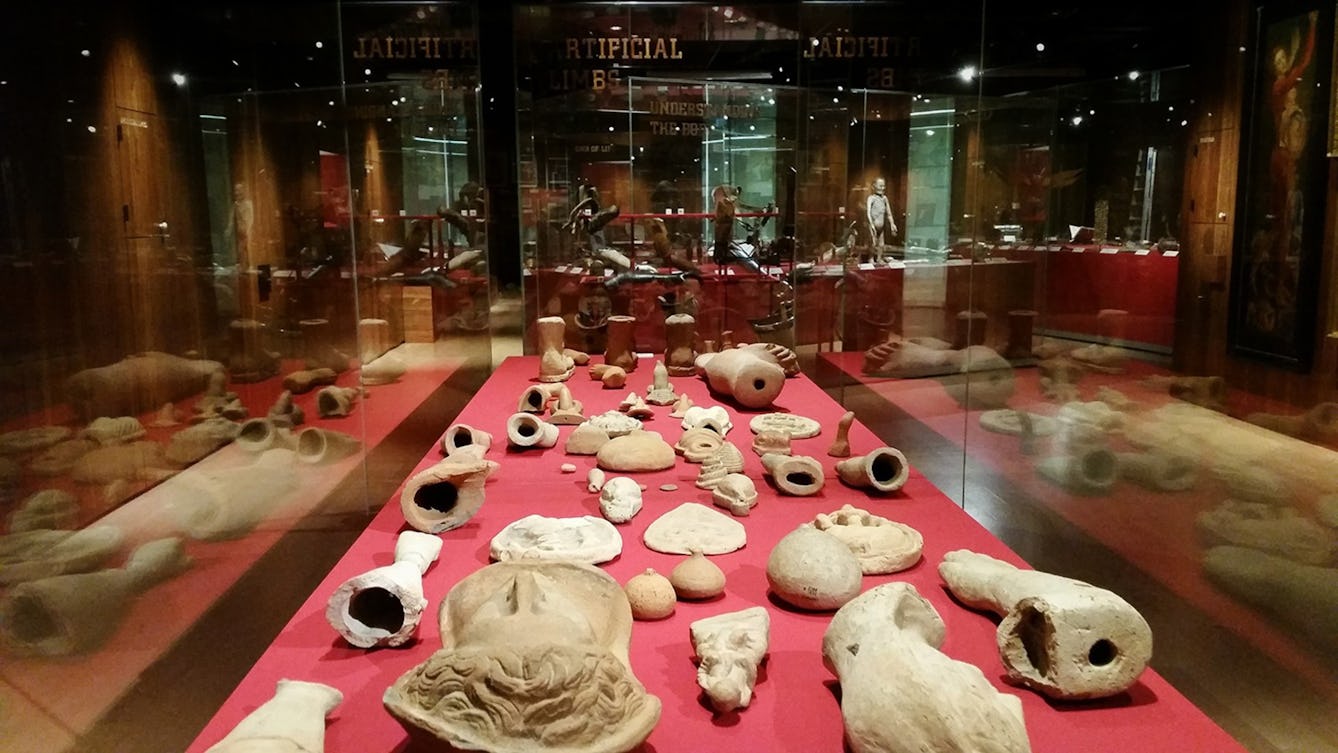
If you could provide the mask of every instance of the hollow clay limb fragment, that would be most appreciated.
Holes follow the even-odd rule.
[[[431,749],[484,750],[494,753],[531,753],[542,750],[566,753],[622,753],[638,748],[659,720],[661,705],[633,675],[628,657],[633,615],[619,583],[599,569],[569,562],[501,562],[476,571],[455,585],[441,605],[440,624],[443,648],[397,680],[383,695],[384,706],[415,738],[434,737],[441,742]]]
[[[44,529],[62,530],[76,528],[81,508],[77,497],[64,490],[54,489],[44,489],[29,496],[8,516],[8,532],[13,533]]]
[[[687,559],[677,564],[670,573],[669,580],[677,598],[685,600],[703,600],[715,598],[723,593],[726,585],[726,577],[723,571],[699,550],[693,550]]]
[[[810,438],[818,435],[821,431],[821,425],[818,421],[801,415],[785,413],[769,413],[756,416],[751,419],[749,425],[750,430],[755,434],[766,432],[778,432],[786,434],[791,440]]]
[[[551,448],[555,445],[559,436],[559,430],[557,426],[546,422],[534,414],[522,412],[518,412],[509,417],[506,424],[506,432],[509,446],[518,449],[541,448]]]
[[[208,749],[206,753],[321,753],[325,750],[325,719],[343,700],[342,694],[332,687],[318,683],[283,679],[278,682],[274,696],[248,715],[218,743]]]
[[[602,382],[603,389],[621,389],[626,385],[627,373],[622,367],[605,364],[595,364],[588,367],[591,378]]]
[[[331,386],[321,389],[317,394],[317,407],[318,415],[322,418],[344,417],[350,415],[360,396],[360,390],[355,387],[343,387]]]
[[[945,555],[938,571],[953,594],[969,607],[989,610],[1004,617],[995,634],[1009,682],[1029,687],[1055,699],[1085,699],[1107,697],[1125,691],[1135,683],[1152,656],[1152,630],[1138,611],[1118,595],[1084,582],[1037,571],[1023,570],[989,556],[959,549]]]
[[[849,430],[855,419],[854,411],[847,411],[842,416],[838,423],[836,435],[832,443],[827,450],[827,454],[832,457],[847,458],[852,454],[849,439]]]
[[[1273,615],[1301,635],[1331,651],[1338,651],[1338,569],[1300,564],[1294,561],[1246,547],[1230,546],[1217,546],[1208,550],[1203,557],[1204,572],[1210,580],[1228,594]]]
[[[576,427],[568,437],[564,447],[565,453],[575,455],[595,455],[603,445],[610,441],[609,435],[603,430],[588,422],[584,422]]]
[[[644,430],[613,438],[596,452],[596,461],[600,467],[608,471],[633,473],[663,470],[674,466],[676,458],[673,448],[665,442],[657,432],[649,432]]]
[[[837,511],[818,515],[810,525],[817,529],[835,537],[846,545],[858,560],[862,573],[866,575],[888,574],[903,571],[915,565],[921,558],[923,547],[923,537],[915,528],[873,514],[847,504]]]
[[[712,498],[714,505],[728,510],[735,516],[749,516],[751,509],[758,504],[758,494],[755,484],[751,478],[741,473],[729,473],[712,488]]]
[[[721,614],[697,620],[690,624],[690,635],[694,650],[699,659],[697,680],[716,713],[726,713],[748,707],[758,678],[758,670],[767,653],[769,645],[769,614],[764,607],[758,606],[743,610]]]
[[[1182,456],[1159,452],[1136,453],[1132,452],[1116,454],[1120,476],[1151,489],[1171,492],[1187,490],[1193,488],[1197,480],[1197,466],[1193,461]]]
[[[818,493],[825,484],[825,474],[821,465],[816,459],[808,456],[796,456],[773,454],[765,454],[761,459],[765,470],[781,493],[792,496],[810,496]]]
[[[904,455],[899,450],[885,445],[863,456],[845,459],[835,464],[838,475],[843,482],[852,487],[870,489],[877,493],[890,493],[898,490],[908,481],[910,466]]]
[[[1247,547],[1286,558],[1303,564],[1321,566],[1329,565],[1334,560],[1335,540],[1331,531],[1290,508],[1259,503],[1240,502],[1228,499],[1213,509],[1199,514],[1195,520],[1196,531],[1206,546],[1225,544]]]
[[[67,427],[50,425],[6,432],[0,435],[0,455],[15,454],[43,450],[67,439],[73,434],[72,430]]]
[[[674,613],[677,600],[674,589],[669,579],[657,572],[652,568],[647,568],[644,572],[631,578],[624,586],[624,591],[627,597],[634,619],[650,621],[665,619]]]
[[[819,611],[835,610],[856,596],[860,591],[862,575],[860,563],[845,543],[806,524],[783,536],[772,550],[767,560],[766,575],[772,592],[786,603],[804,610]]]
[[[694,502],[687,502],[665,513],[650,524],[643,535],[644,544],[654,551],[671,554],[689,554],[697,550],[707,555],[724,554],[742,548],[747,540],[745,527],[736,520],[713,509]]]
[[[298,433],[296,443],[296,459],[300,462],[313,465],[321,465],[336,462],[360,451],[362,446],[361,441],[351,435],[333,430],[316,427],[308,427]]]
[[[404,531],[397,537],[393,564],[370,570],[347,580],[338,586],[327,602],[326,617],[334,629],[353,646],[364,648],[403,645],[415,635],[428,602],[423,593],[422,578],[431,564],[438,559],[443,543],[438,536],[416,531]]]
[[[1036,467],[1039,473],[1045,478],[1074,493],[1086,495],[1100,495],[1108,493],[1119,475],[1119,464],[1114,454],[1108,450],[1097,448],[1088,450],[1072,456],[1055,456],[1042,460]]]
[[[77,531],[59,531],[44,529],[10,534],[0,538],[0,585],[9,585],[67,574],[89,572],[99,567],[121,549],[125,537],[119,528],[104,524],[99,524]]]
[[[611,522],[617,524],[629,522],[642,508],[642,489],[633,479],[621,476],[608,479],[600,489],[600,510],[604,517]]]
[[[332,368],[318,368],[295,371],[285,376],[282,382],[284,389],[294,394],[304,394],[318,387],[333,385],[338,378],[338,374]]]
[[[490,542],[490,557],[497,561],[526,560],[562,560],[592,564],[597,564],[611,560],[622,552],[622,539],[616,528],[606,520],[591,516],[556,518],[533,514],[515,521],[503,528]]]
[[[168,508],[179,529],[197,540],[219,541],[238,538],[248,533],[280,506],[284,496],[297,488],[298,479],[294,466],[294,451],[277,447],[261,453],[253,463],[243,467],[206,471],[192,470],[177,476],[162,489],[169,499]]]
[[[938,650],[945,638],[945,625],[931,604],[908,582],[880,584],[847,603],[836,613],[823,636],[822,650],[824,665],[840,679],[842,714],[846,740],[853,753],[1029,753],[1030,749],[1019,698],[999,693],[976,666],[949,658]]]
[[[407,481],[400,499],[402,513],[410,526],[425,533],[436,534],[453,529],[465,524],[478,512],[485,500],[484,484],[488,475],[500,467],[494,461],[465,457],[450,457],[416,474]]]
[[[464,423],[455,423],[448,427],[440,442],[440,449],[442,454],[449,457],[459,453],[473,457],[482,457],[492,445],[492,434]]]
[[[744,407],[754,409],[764,408],[772,404],[784,387],[786,376],[782,367],[766,352],[747,348],[737,348],[711,355],[704,365],[705,376],[712,390],[730,397]]]

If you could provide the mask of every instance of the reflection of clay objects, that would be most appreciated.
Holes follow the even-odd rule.
[[[559,431],[558,427],[545,421],[533,414],[520,412],[513,414],[506,422],[506,432],[509,446],[518,449],[541,448],[550,448],[555,445],[559,436]]]
[[[544,382],[560,382],[570,378],[574,371],[575,365],[574,360],[564,353],[565,320],[559,316],[538,317],[535,326],[536,339],[540,354],[539,381]]]
[[[442,454],[449,457],[458,453],[479,457],[486,453],[492,442],[492,434],[463,423],[456,423],[448,427],[440,442],[440,449]]]
[[[1039,312],[1032,310],[1012,310],[1008,312],[1009,322],[1009,332],[1007,345],[1003,354],[1005,358],[1012,359],[1030,358],[1033,354],[1033,341],[1034,323]]]
[[[633,392],[628,394],[627,398],[620,402],[617,410],[633,418],[640,420],[644,420],[653,417],[654,412],[640,396]]]
[[[1077,384],[1085,372],[1077,363],[1065,357],[1058,357],[1042,360],[1037,364],[1040,375],[1039,382],[1043,397],[1063,403],[1079,399]]]
[[[288,429],[301,424],[305,422],[305,412],[294,400],[290,391],[284,390],[267,412],[267,418],[277,426]]]
[[[478,570],[454,586],[441,606],[440,621],[443,648],[395,682],[384,694],[384,706],[416,737],[433,736],[442,742],[435,747],[508,753],[548,750],[570,753],[622,753],[639,747],[658,721],[661,705],[632,674],[628,654],[633,616],[619,584],[600,569],[573,563],[502,562]]]
[[[284,496],[296,488],[298,480],[294,467],[294,452],[281,448],[264,451],[251,465],[217,471],[193,471],[176,476],[162,492],[169,498],[168,509],[181,530],[196,540],[218,541],[238,538],[248,533],[281,506]]]
[[[980,345],[973,345],[957,353],[956,362],[964,378],[945,381],[944,389],[960,405],[969,409],[992,409],[1005,407],[1015,391],[1015,379],[1012,365],[990,348]]]
[[[563,385],[554,383],[555,384],[539,384],[526,387],[518,401],[516,412],[523,412],[541,414],[547,411],[549,403],[557,398]]]
[[[369,363],[383,354],[392,347],[390,322],[384,319],[365,318],[358,321],[359,362],[364,363]]]
[[[242,450],[253,453],[260,453],[273,448],[294,449],[297,439],[288,431],[280,427],[268,418],[257,418],[248,420],[241,425],[234,442]]]
[[[296,446],[296,457],[298,461],[308,464],[317,465],[332,463],[359,452],[361,448],[361,441],[349,434],[328,429],[310,427],[298,432]]]
[[[737,346],[739,348],[763,350],[768,354],[770,359],[775,361],[782,369],[788,377],[794,377],[801,373],[797,355],[794,350],[776,343],[750,343]]]
[[[758,502],[758,494],[755,484],[752,479],[741,473],[729,473],[712,487],[712,498],[714,505],[729,510],[734,516],[747,516],[751,510]]]
[[[1059,425],[1055,419],[1037,414],[1005,408],[985,411],[981,412],[979,420],[981,427],[991,432],[1015,436],[1027,434],[1034,437],[1051,435],[1057,431]]]
[[[735,348],[721,353],[711,354],[704,367],[705,378],[713,391],[730,397],[746,408],[757,409],[769,406],[779,395],[785,384],[786,376],[784,371],[766,351],[747,348]]]
[[[675,451],[683,456],[686,461],[692,463],[701,463],[711,456],[725,441],[720,433],[708,428],[693,428],[683,432],[679,439],[674,446]]]
[[[89,423],[87,427],[79,433],[80,437],[92,439],[103,446],[126,443],[141,438],[147,433],[145,428],[138,419],[132,416],[112,417],[100,417]]]
[[[615,524],[628,523],[642,508],[642,491],[637,482],[627,477],[614,477],[605,482],[600,491],[600,509],[605,519]]]
[[[124,479],[116,479],[103,486],[101,497],[104,509],[112,509],[117,507],[146,490],[148,482],[138,481],[131,481]]]
[[[296,394],[303,394],[319,386],[325,386],[334,384],[338,375],[333,369],[327,368],[310,369],[293,372],[284,377],[282,384],[284,389]]]
[[[732,443],[724,442],[709,456],[703,460],[695,485],[702,489],[714,489],[729,474],[742,472],[744,467],[744,460],[740,451]]]
[[[841,704],[846,740],[853,753],[1030,753],[1020,699],[999,693],[976,666],[951,659],[938,650],[946,637],[943,621],[930,603],[907,582],[881,584],[847,603],[834,616],[823,637],[822,652],[825,665],[840,678]]]
[[[746,531],[742,524],[728,516],[698,503],[684,503],[664,514],[650,524],[643,535],[643,540],[647,547],[658,552],[673,554],[688,554],[697,549],[707,555],[723,554],[742,548],[746,543]]]
[[[693,406],[693,402],[688,394],[684,393],[678,396],[669,414],[673,418],[683,418],[688,410]]]
[[[324,388],[317,393],[317,406],[318,414],[321,418],[344,417],[349,415],[360,396],[360,389],[353,387],[343,387],[331,386]]]
[[[680,425],[685,431],[694,428],[709,428],[723,437],[734,427],[726,409],[720,406],[691,406],[685,411]]]
[[[344,373],[349,367],[349,355],[335,348],[332,342],[332,329],[329,320],[321,318],[299,320],[298,322],[301,333],[305,364],[308,369],[329,368],[338,373]]]
[[[596,468],[592,468],[587,471],[587,490],[592,493],[600,492],[606,482],[606,475],[603,470]]]
[[[623,315],[612,315],[607,318],[607,338],[604,356],[604,363],[622,368],[626,372],[630,373],[635,370],[637,363],[637,358],[633,345],[634,330],[636,322],[635,317]]]
[[[1138,409],[1138,403],[1128,397],[1121,392],[1107,386],[1101,386],[1097,388],[1096,396],[1096,400],[1105,404],[1113,410],[1121,412],[1130,412]]]
[[[752,443],[752,450],[758,457],[770,453],[788,455],[792,453],[791,438],[789,434],[783,431],[765,430],[755,434]]]
[[[1107,374],[1119,374],[1124,372],[1123,364],[1127,359],[1127,352],[1122,348],[1099,344],[1091,344],[1071,350],[1067,355],[1087,368]]]
[[[220,395],[206,395],[194,404],[194,412],[189,419],[192,424],[219,418],[230,420],[240,420],[248,417],[248,410],[236,393],[228,392]]]
[[[652,568],[647,568],[644,572],[629,579],[624,588],[634,619],[651,621],[667,618],[674,613],[677,600],[674,589],[669,579],[657,572]]]
[[[588,419],[587,423],[604,431],[610,438],[614,438],[627,435],[634,431],[641,429],[643,423],[638,419],[633,418],[616,411],[608,411]]]
[[[1304,564],[1322,566],[1332,563],[1335,543],[1329,530],[1288,507],[1226,500],[1214,509],[1200,513],[1195,520],[1195,529],[1206,547],[1227,544],[1246,547],[1276,555]]]
[[[266,328],[263,323],[249,319],[233,320],[229,326],[229,338],[230,344],[227,368],[230,377],[234,382],[251,383],[262,381],[276,374],[279,368],[279,360],[278,355],[265,349],[262,342]]]
[[[573,399],[569,389],[563,385],[553,406],[548,421],[555,425],[577,425],[584,422],[583,405],[580,401]]]
[[[1045,478],[1074,493],[1086,495],[1100,495],[1109,492],[1119,474],[1119,463],[1114,454],[1105,449],[1096,448],[1083,451],[1074,455],[1060,455],[1047,458],[1037,464],[1037,470]]]
[[[338,633],[354,647],[401,646],[413,637],[428,603],[423,593],[422,577],[431,564],[438,559],[443,543],[439,536],[407,530],[397,535],[393,564],[370,570],[347,580],[337,587],[327,602],[326,618]]]
[[[1038,571],[1024,570],[982,554],[960,550],[946,553],[938,571],[955,597],[972,608],[989,610],[1004,617],[995,634],[1008,680],[1058,699],[1100,698],[1122,693],[1134,684],[1152,656],[1152,629],[1134,607],[1114,593],[1080,581]]]
[[[817,436],[821,431],[821,424],[815,420],[804,416],[786,413],[769,413],[756,416],[751,419],[749,425],[751,431],[755,434],[767,431],[786,433],[791,439],[803,439]]]
[[[860,592],[862,574],[859,562],[846,544],[834,537],[804,524],[782,537],[769,554],[766,569],[766,576],[772,592],[783,601],[801,609],[816,611],[836,610]]]
[[[855,419],[855,414],[851,411],[847,411],[842,416],[838,423],[836,435],[826,453],[832,457],[845,458],[850,456],[851,452],[849,437],[849,431]]]
[[[675,566],[671,572],[669,580],[677,598],[685,600],[703,600],[715,598],[725,591],[726,577],[722,570],[699,550],[693,550],[687,559]]]
[[[662,361],[657,361],[653,373],[653,382],[647,389],[646,402],[656,405],[673,405],[677,400],[678,396],[668,378],[669,374]]]
[[[947,375],[957,370],[954,364],[955,351],[930,348],[902,338],[895,337],[885,342],[874,346],[864,353],[862,372],[869,375],[903,378],[916,378]]]
[[[766,609],[760,606],[696,620],[690,624],[690,635],[694,650],[699,659],[697,681],[717,713],[725,713],[746,707],[750,704],[756,682],[759,668],[768,650],[770,620]]]
[[[1197,480],[1197,467],[1193,461],[1181,456],[1158,452],[1132,453],[1117,453],[1120,476],[1150,489],[1173,492],[1192,489]]]
[[[864,575],[896,573],[909,568],[920,560],[923,548],[923,538],[919,532],[909,526],[878,516],[847,504],[837,511],[818,515],[810,525],[842,541],[856,557]]]
[[[88,572],[97,568],[113,556],[124,544],[124,536],[120,529],[109,525],[101,524],[74,532],[42,529],[10,534],[0,539],[0,585],[9,585],[66,574]]]
[[[105,484],[117,479],[140,480],[158,480],[168,475],[168,462],[160,445],[150,441],[141,441],[128,444],[98,448],[80,457],[71,468],[70,475],[76,482],[92,484]]]
[[[605,431],[589,423],[585,422],[577,426],[568,437],[564,449],[567,454],[580,455],[595,455],[602,446],[611,440]]]
[[[362,366],[360,374],[361,382],[365,385],[383,385],[397,382],[407,371],[407,366],[403,361],[391,355],[384,355],[371,362]]]
[[[8,529],[11,534],[40,529],[72,529],[76,527],[80,510],[78,498],[64,490],[46,489],[34,493],[23,500],[21,504],[8,516]]]
[[[619,389],[625,386],[627,376],[627,372],[621,367],[603,364],[590,365],[589,371],[591,378],[602,382],[603,388],[608,389]]]
[[[214,374],[226,379],[223,365],[216,361],[187,359],[159,352],[149,352],[128,357],[112,365],[84,370],[72,375],[64,384],[65,395],[79,420],[89,421],[99,416],[139,415],[169,402],[174,402],[205,390]]]
[[[1203,558],[1204,571],[1210,580],[1229,594],[1276,616],[1293,630],[1330,651],[1338,651],[1338,569],[1305,565],[1253,549],[1231,546],[1218,546],[1207,551]]]
[[[238,424],[223,418],[211,418],[175,433],[169,441],[165,453],[166,460],[185,466],[197,462],[237,438],[242,427]]]
[[[1338,403],[1326,402],[1315,406],[1303,414],[1294,416],[1263,413],[1252,413],[1246,417],[1246,421],[1266,429],[1304,440],[1326,442],[1338,438]]]
[[[673,448],[665,442],[657,432],[635,431],[626,435],[612,438],[597,451],[596,458],[599,467],[609,471],[622,472],[647,472],[667,469],[673,466],[676,458]]]
[[[674,314],[666,317],[665,324],[666,349],[664,360],[668,374],[674,376],[691,376],[696,374],[694,362],[695,354],[693,346],[696,335],[696,323],[693,316],[686,314]]]
[[[810,496],[820,491],[825,483],[825,474],[821,465],[816,459],[808,456],[791,456],[775,454],[768,454],[761,457],[764,469],[781,493],[792,496]]]
[[[49,476],[61,475],[67,473],[79,459],[100,446],[92,440],[78,438],[63,441],[43,451],[28,464],[29,470],[40,475]]]
[[[1113,410],[1105,403],[1097,401],[1086,402],[1072,401],[1063,405],[1056,415],[1057,431],[1056,449],[1065,454],[1074,454],[1106,447],[1109,442],[1109,435],[1122,429],[1126,416]],[[1036,435],[1036,427],[1039,421],[1032,419],[1032,433]]]
[[[622,552],[622,540],[620,534],[609,521],[591,516],[555,518],[538,515],[529,515],[506,526],[490,541],[490,557],[498,561],[523,560],[560,560],[593,564],[605,562],[617,557]]]
[[[64,656],[90,650],[102,644],[119,626],[134,596],[186,569],[191,563],[177,538],[148,541],[132,553],[124,568],[55,576],[16,585],[0,598],[0,639],[12,653],[21,655]]]
[[[837,474],[843,482],[852,487],[870,489],[878,493],[889,493],[899,490],[909,478],[909,464],[903,454],[895,448],[885,446],[859,457],[854,457],[839,461],[836,465]]]
[[[1292,503],[1292,492],[1289,484],[1278,474],[1261,465],[1244,463],[1233,461],[1224,461],[1213,467],[1212,472],[1225,488],[1230,497],[1244,501],[1283,506]]]
[[[46,449],[69,438],[73,430],[63,426],[41,426],[32,428],[12,431],[0,434],[0,454],[14,454],[23,453]]]
[[[295,753],[323,753],[325,749],[325,718],[344,698],[339,691],[323,684],[284,679],[278,682],[274,696],[248,715],[217,744],[208,749],[205,753],[258,753],[288,751]]]
[[[985,312],[977,310],[964,310],[956,313],[956,329],[953,348],[962,349],[971,346],[983,345],[986,340],[988,321],[988,316]]]
[[[454,529],[468,522],[478,511],[485,500],[484,484],[489,474],[499,467],[496,462],[468,457],[460,458],[450,457],[412,476],[406,483],[400,498],[401,510],[406,521],[411,527],[426,533],[435,534]]]
[[[1187,376],[1163,376],[1161,377],[1150,377],[1144,381],[1150,388],[1166,390],[1172,397],[1213,410],[1223,409],[1227,393],[1226,381],[1220,376],[1201,377]]]

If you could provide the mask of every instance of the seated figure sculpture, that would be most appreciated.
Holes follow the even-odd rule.
[[[443,600],[439,615],[443,648],[395,682],[384,694],[383,704],[415,738],[435,747],[510,753],[514,751],[559,750],[574,753],[622,753],[643,743],[659,719],[661,704],[631,672],[628,654],[632,622],[631,610],[623,590],[613,578],[595,567],[569,562],[514,561],[491,564],[460,581]]]

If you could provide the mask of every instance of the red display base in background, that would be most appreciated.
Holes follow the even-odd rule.
[[[834,460],[824,454],[843,409],[803,377],[790,380],[774,407],[816,418],[826,427],[819,437],[794,441],[794,453],[817,457],[830,474],[822,493],[810,498],[780,498],[762,478],[760,462],[750,448],[749,413],[731,409],[735,427],[729,438],[743,450],[748,475],[759,481],[760,504],[744,519],[749,539],[743,550],[712,558],[728,576],[725,595],[704,603],[679,603],[675,615],[660,622],[634,624],[630,659],[636,675],[663,704],[662,718],[643,749],[647,751],[842,751],[844,742],[837,681],[823,666],[819,647],[831,614],[802,613],[781,605],[768,596],[764,565],[774,544],[794,527],[849,503],[913,526],[925,536],[924,560],[908,571],[891,576],[865,576],[863,589],[891,581],[909,581],[937,608],[947,625],[946,655],[980,666],[989,680],[1022,700],[1033,751],[1040,753],[1162,751],[1172,738],[1177,750],[1225,752],[1244,750],[1157,674],[1148,670],[1128,693],[1093,704],[1055,704],[1030,691],[1007,686],[994,640],[996,618],[958,606],[942,588],[935,568],[946,551],[965,547],[1024,566],[1021,560],[916,472],[901,492],[881,498],[844,487],[834,476]],[[429,604],[417,639],[402,648],[366,651],[348,646],[327,623],[324,613],[328,597],[343,580],[390,562],[396,536],[404,527],[397,496],[391,499],[280,634],[189,749],[202,752],[273,694],[277,680],[288,678],[322,682],[340,689],[346,697],[328,726],[327,751],[421,751],[381,705],[383,690],[441,646],[435,617],[440,601],[457,581],[488,563],[488,542],[504,526],[530,513],[558,516],[599,515],[597,494],[587,493],[585,475],[594,458],[564,455],[561,448],[572,428],[563,426],[558,446],[547,451],[509,452],[504,447],[504,424],[522,390],[536,381],[537,358],[508,358],[457,418],[494,436],[488,456],[502,464],[486,486],[487,502],[468,524],[443,534],[444,550],[423,581]],[[771,614],[770,650],[750,708],[716,718],[701,699],[687,626],[698,618],[760,605]],[[623,555],[602,567],[621,583],[650,566],[665,575],[684,558],[650,551],[640,541],[648,524],[685,500],[710,504],[710,494],[693,486],[699,467],[681,461],[673,469],[634,476],[647,487],[642,513],[621,528]],[[604,391],[581,370],[567,383],[590,415],[612,408],[631,390],[640,391],[650,383],[653,361],[643,359],[625,389]],[[678,378],[673,384],[701,406],[718,402],[697,378]],[[665,406],[646,425],[673,442],[681,430]],[[854,452],[865,453],[883,444],[858,422],[849,434]],[[441,459],[432,448],[417,468],[422,470]],[[559,465],[570,462],[579,468],[575,474],[561,474]],[[669,493],[659,488],[670,482],[679,488]]]

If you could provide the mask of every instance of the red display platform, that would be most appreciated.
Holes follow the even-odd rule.
[[[851,503],[916,527],[925,537],[925,558],[907,573],[864,578],[864,589],[897,579],[910,582],[935,605],[947,624],[946,654],[979,665],[990,680],[1021,699],[1035,753],[1160,750],[1173,738],[1176,750],[1221,753],[1244,750],[1155,673],[1148,671],[1128,693],[1094,704],[1053,704],[1033,692],[1006,686],[994,639],[996,620],[957,605],[942,588],[935,569],[945,551],[966,547],[1022,565],[1022,561],[915,472],[901,493],[879,498],[843,487],[833,476],[818,496],[804,499],[781,498],[759,480],[760,504],[743,521],[750,540],[743,550],[713,558],[729,577],[725,595],[705,603],[679,603],[676,614],[664,621],[634,625],[631,656],[634,672],[663,703],[662,718],[643,749],[647,751],[841,751],[844,743],[837,681],[822,665],[819,644],[831,615],[797,612],[768,597],[764,566],[770,550],[784,534],[813,517]],[[564,427],[558,449],[520,453],[503,450],[504,423],[523,389],[536,380],[537,358],[508,358],[457,418],[496,437],[488,456],[502,465],[487,486],[487,502],[469,524],[447,533],[441,559],[426,574],[424,585],[431,604],[417,640],[402,648],[367,651],[350,647],[332,631],[323,614],[328,596],[343,580],[392,560],[393,541],[403,525],[397,497],[391,500],[280,634],[189,749],[202,752],[271,695],[279,678],[325,682],[343,691],[345,698],[328,727],[327,751],[419,751],[380,703],[385,688],[441,646],[435,610],[452,585],[488,562],[488,542],[503,526],[531,512],[555,516],[598,515],[598,496],[585,491],[585,473],[594,459],[564,455],[559,448],[572,429]],[[771,614],[770,652],[750,708],[716,718],[700,698],[687,625],[697,618],[759,605]],[[683,558],[651,552],[640,540],[652,520],[686,500],[710,504],[708,493],[693,486],[698,468],[680,461],[673,469],[636,476],[647,487],[644,510],[622,527],[623,555],[602,567],[621,583],[650,566],[665,574]],[[789,381],[775,407],[817,418],[827,427],[819,437],[794,442],[795,453],[818,457],[830,473],[835,461],[824,454],[842,409],[804,377]],[[590,414],[613,408],[628,390],[602,391],[580,371],[568,384]],[[744,451],[747,474],[761,480],[760,460],[750,451],[749,413],[731,410],[735,427],[729,438]],[[661,407],[647,426],[672,440],[680,434],[679,422]],[[698,378],[673,380],[699,404],[717,403]],[[881,443],[858,423],[850,432],[853,449],[865,453]],[[652,361],[643,359],[627,385],[639,391],[649,384]],[[434,448],[422,459],[420,470],[440,459]],[[558,467],[567,461],[579,466],[576,474],[562,474]],[[659,489],[671,482],[677,491]]]

